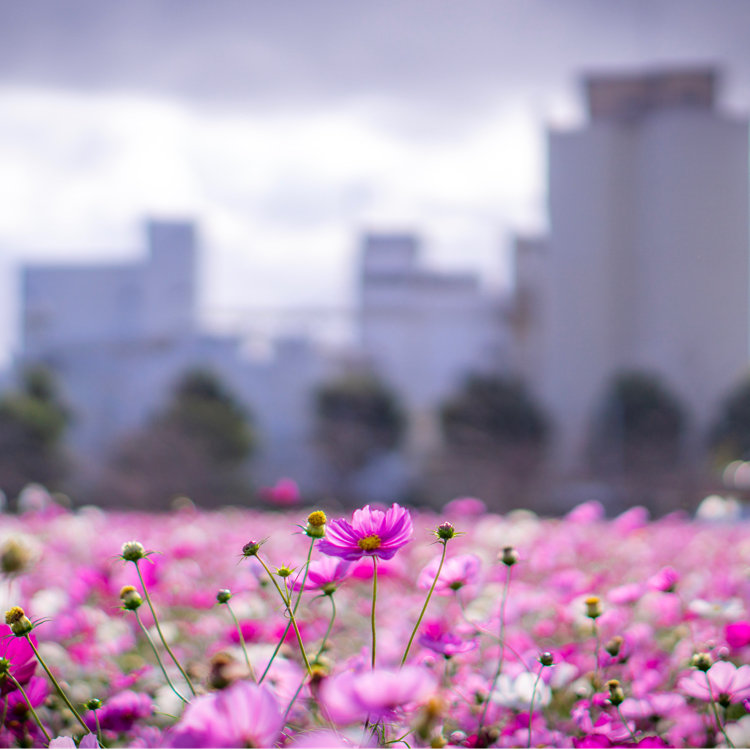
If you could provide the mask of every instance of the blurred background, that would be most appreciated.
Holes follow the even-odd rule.
[[[292,504],[308,497],[354,503],[398,501],[439,505],[457,496],[478,496],[494,511],[522,507],[557,514],[592,497],[613,512],[640,503],[656,514],[694,506],[711,492],[743,498],[750,489],[750,281],[748,117],[750,110],[750,5],[744,0],[539,0],[244,2],[237,0],[65,0],[31,3],[9,0],[0,7],[0,480],[11,509],[23,486],[36,481],[79,502],[165,510],[188,497],[200,506]]]

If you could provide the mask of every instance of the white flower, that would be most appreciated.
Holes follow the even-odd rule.
[[[527,672],[522,672],[514,678],[504,674],[499,677],[495,689],[491,695],[491,701],[513,709],[526,709],[530,707],[535,684],[537,680],[537,675]],[[543,706],[548,704],[551,698],[551,690],[542,679],[538,681],[534,701],[534,706]]]

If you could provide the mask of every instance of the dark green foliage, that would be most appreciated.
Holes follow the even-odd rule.
[[[123,506],[154,509],[166,507],[176,496],[187,496],[200,505],[211,506],[245,502],[251,495],[244,469],[255,447],[255,437],[250,417],[216,376],[205,370],[194,370],[185,374],[176,385],[169,402],[143,429],[125,439],[117,446],[98,490],[98,502]]]
[[[255,441],[249,422],[249,417],[218,379],[211,372],[196,370],[186,374],[176,387],[173,400],[163,415],[155,420],[162,426],[181,434],[200,445],[216,464],[232,466],[241,463],[251,455]]]
[[[543,446],[546,442],[549,432],[548,420],[520,380],[507,377],[474,375],[468,379],[462,391],[443,405],[440,411],[440,419],[443,436],[447,444],[452,448],[475,449],[492,447],[498,449],[509,446],[526,445]]]
[[[595,417],[592,433],[591,450],[592,461],[597,468],[621,470],[634,470],[673,466],[679,461],[682,441],[686,425],[686,413],[680,401],[659,377],[648,373],[633,371],[618,374],[610,382]]]
[[[750,456],[750,376],[728,394],[720,406],[718,417],[710,432],[709,438],[710,444],[716,455],[723,463],[733,460],[748,460]]]
[[[42,484],[57,490],[66,473],[67,467],[61,444],[64,433],[70,420],[70,415],[60,400],[53,375],[42,366],[34,366],[23,372],[20,389],[5,394],[0,400],[0,487],[11,497],[15,497],[26,484],[33,482]]]
[[[396,397],[385,385],[372,375],[350,375],[320,386],[315,394],[316,442],[321,452],[342,481],[363,467],[374,458],[397,448],[403,435],[405,424],[404,416]]]

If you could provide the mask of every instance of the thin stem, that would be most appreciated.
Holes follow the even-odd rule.
[[[264,561],[256,553],[256,557],[270,578],[285,605],[297,638],[301,653],[308,675],[312,674],[310,664],[304,648],[304,646],[294,613],[289,600],[282,591],[274,577]]]
[[[313,660],[313,663],[317,662],[321,655],[324,649],[331,632],[336,616],[336,607],[332,593],[327,596],[331,602],[332,611],[327,630],[319,648]],[[286,709],[284,716],[284,724],[292,707],[299,695],[305,683],[304,677],[299,686]]]
[[[441,572],[445,560],[447,548],[447,540],[441,540],[443,545],[442,553],[439,565],[435,576],[426,598],[424,604],[411,635],[401,661],[401,667],[405,664],[411,645],[421,623]]]
[[[637,744],[638,741],[634,733],[631,729],[621,712],[619,704],[615,706],[618,716],[625,727],[628,731],[634,743]]]
[[[596,619],[592,620],[593,633],[596,639],[595,646],[595,668],[593,684],[593,688],[595,692],[598,691],[600,684],[599,680],[600,662],[600,638],[601,638],[599,630],[597,626]]]
[[[172,682],[166,671],[157,649],[148,631],[143,623],[137,610],[133,610],[137,621],[147,640],[155,656],[157,663],[163,674],[169,686],[178,698],[187,704],[189,701],[181,695]]]
[[[534,704],[538,685],[544,669],[544,665],[541,665],[534,684],[530,703],[529,714],[528,739],[527,747],[531,749],[532,735],[532,724]]]
[[[491,697],[496,687],[497,682],[501,673],[504,659],[504,652],[505,646],[504,639],[505,617],[505,608],[508,596],[512,566],[506,566],[506,578],[501,602],[499,639],[500,651],[497,668],[489,692],[485,701],[477,732],[478,737],[479,736],[485,721]]]
[[[20,692],[26,705],[46,739],[48,744],[51,742],[51,738],[49,734],[42,723],[24,689],[21,684],[17,681],[13,675],[7,672],[8,676]],[[7,695],[6,697],[5,703],[7,707]]]
[[[96,725],[97,733],[97,737],[100,747],[104,747],[103,737],[102,734],[101,727],[98,716],[96,710],[93,710]]]
[[[187,683],[189,688],[194,696],[198,695],[189,677],[179,662],[169,646],[161,630],[159,622],[150,598],[149,593],[139,567],[139,560],[133,561],[137,571],[146,600],[148,606],[150,610],[159,636],[166,650]]]
[[[309,548],[305,568],[305,572],[302,581],[293,610],[295,615],[296,614],[301,601],[303,591],[308,576],[313,548],[316,540],[315,538],[311,538],[311,542]]]
[[[24,636],[31,647],[37,659],[52,682],[58,693],[84,729],[86,733],[90,732],[89,728],[85,723],[78,712],[65,694],[58,682],[47,666],[45,662],[34,645],[28,633],[26,635]]]
[[[709,690],[710,700],[715,718],[716,724],[718,729],[724,737],[727,743],[728,747],[735,748],[735,746],[728,736],[724,728],[720,719],[717,706],[714,697],[711,683],[707,673],[704,672]]]
[[[243,633],[239,622],[229,602],[225,602],[225,603],[234,621],[238,634],[241,646],[252,681],[257,683],[257,678],[249,658]]]
[[[375,668],[376,658],[376,622],[375,618],[376,612],[377,588],[377,557],[373,554],[373,581],[372,598],[371,621],[372,643],[372,653],[371,664],[373,670]]]

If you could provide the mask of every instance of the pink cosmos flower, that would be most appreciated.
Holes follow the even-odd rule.
[[[678,686],[682,691],[693,697],[706,701],[710,701],[712,692],[714,700],[722,705],[726,706],[734,702],[738,702],[750,696],[750,665],[744,665],[738,668],[730,662],[724,661],[717,661],[705,673],[697,671],[679,681]],[[706,677],[712,686],[710,692]]]
[[[411,540],[413,530],[410,512],[394,503],[390,509],[386,511],[371,509],[369,505],[354,511],[351,522],[341,519],[331,521],[327,525],[325,538],[319,542],[319,550],[325,554],[351,561],[357,560],[364,556],[376,557],[385,560],[391,559],[397,551]]]
[[[343,724],[359,721],[368,717],[373,721],[392,716],[396,710],[405,705],[426,700],[436,690],[436,681],[432,674],[423,667],[407,666],[399,670],[377,669],[360,672],[347,671],[325,681],[322,690],[322,700],[334,722]]]
[[[738,621],[727,624],[725,628],[725,637],[728,644],[732,649],[738,649],[750,644],[750,622],[746,621]]]
[[[152,700],[148,694],[125,690],[115,695],[104,703],[103,707],[98,710],[97,715],[102,729],[117,732],[129,731],[138,720],[151,716],[153,712],[153,705]],[[92,710],[85,715],[85,722],[92,732],[96,731],[96,718]]]
[[[274,747],[283,726],[283,718],[274,695],[265,687],[241,680],[225,690],[202,695],[191,701],[179,722],[167,735],[168,746],[174,748],[198,748],[202,747],[221,748],[256,747]]]
[[[307,578],[304,584],[305,591],[321,590],[327,587],[337,587],[347,576],[352,562],[345,559],[326,557],[310,563]],[[292,587],[296,591],[301,590],[304,574],[302,570],[292,583]]]
[[[467,585],[477,583],[481,562],[477,556],[472,554],[462,554],[446,559],[435,587],[434,593],[439,595],[448,596]],[[418,578],[417,585],[420,589],[427,590],[431,587],[439,566],[440,556],[437,556],[424,567]]]
[[[421,645],[446,657],[450,657],[460,653],[464,653],[475,649],[478,645],[476,639],[464,640],[454,633],[444,621],[438,620],[428,620],[422,626],[420,636],[418,640]]]
[[[652,589],[664,592],[673,592],[680,579],[680,575],[672,566],[667,566],[662,568],[648,579],[647,584]]]
[[[0,658],[5,658],[10,662],[9,671],[19,683],[24,684],[28,682],[34,674],[36,665],[36,660],[32,649],[25,638],[12,637],[10,626],[0,623]],[[3,676],[0,680],[0,693],[16,690],[15,684]],[[32,634],[31,638],[36,646],[36,637]]]
[[[271,487],[262,488],[260,492],[261,496],[267,501],[280,506],[288,506],[298,504],[301,500],[301,496],[298,485],[293,479],[287,478],[280,478],[275,485]]]

